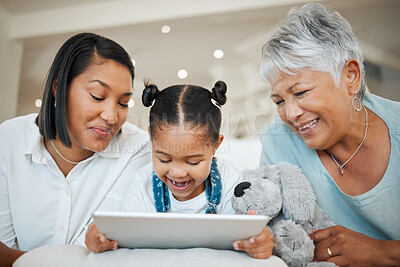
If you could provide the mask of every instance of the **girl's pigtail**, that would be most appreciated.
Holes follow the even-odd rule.
[[[211,96],[211,98],[215,100],[218,104],[220,106],[224,105],[226,103],[227,99],[226,97],[227,87],[226,83],[222,81],[217,81],[212,89]]]
[[[145,107],[151,107],[156,98],[159,92],[158,87],[154,84],[145,84],[145,89],[143,90],[142,97],[142,102]]]

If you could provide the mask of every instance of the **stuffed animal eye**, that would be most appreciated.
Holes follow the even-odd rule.
[[[244,194],[245,193],[244,190],[250,188],[251,184],[250,182],[242,182],[236,186],[234,190],[234,193],[235,197],[242,197]]]

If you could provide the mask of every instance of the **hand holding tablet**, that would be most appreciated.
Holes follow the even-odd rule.
[[[94,221],[100,232],[110,239],[118,242],[119,247],[134,248],[183,248],[204,247],[216,249],[233,249],[232,245],[233,241],[238,240],[247,239],[252,236],[258,236],[268,222],[268,217],[261,215],[242,215],[208,214],[156,213],[152,213],[97,211],[93,215]]]

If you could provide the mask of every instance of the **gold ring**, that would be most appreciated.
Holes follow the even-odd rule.
[[[328,246],[327,251],[329,256],[332,257],[333,256],[332,252]]]

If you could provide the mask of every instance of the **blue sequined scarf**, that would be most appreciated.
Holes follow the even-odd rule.
[[[212,161],[210,173],[207,179],[205,180],[206,194],[208,205],[208,207],[205,213],[210,214],[217,214],[217,206],[220,204],[222,192],[222,187],[221,178],[217,166],[215,158],[213,158]],[[170,209],[170,205],[169,190],[166,184],[160,180],[157,176],[153,170],[153,194],[155,201],[156,212],[168,212]]]

